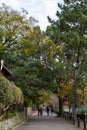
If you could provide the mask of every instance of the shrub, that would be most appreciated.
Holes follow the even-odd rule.
[[[18,87],[12,82],[11,83],[11,87],[13,92],[14,98],[14,102],[17,104],[23,104],[24,100],[23,94],[21,89]]]
[[[11,85],[10,80],[9,82],[6,78],[1,76],[0,79],[0,110],[1,110],[5,107],[12,104],[14,100],[14,96],[11,88]]]

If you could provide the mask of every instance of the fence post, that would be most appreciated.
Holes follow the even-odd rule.
[[[86,119],[84,119],[84,130],[86,130]]]
[[[75,117],[73,115],[73,124],[75,124]]]
[[[65,120],[67,120],[67,114],[65,112]]]
[[[67,113],[67,122],[69,119],[69,113]]]
[[[78,128],[80,128],[80,118],[78,118]]]

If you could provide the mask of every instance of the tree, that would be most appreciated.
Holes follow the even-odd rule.
[[[34,84],[35,86],[35,80],[33,83],[33,79],[36,78],[35,72],[32,76],[31,72],[28,73],[28,70],[32,71],[28,65],[29,65],[30,58],[31,60],[30,56],[34,55],[35,51],[35,47],[38,51],[37,45],[34,44],[38,44],[38,41],[40,38],[39,39],[40,30],[39,26],[34,27],[36,22],[37,22],[33,17],[27,18],[27,14],[28,12],[24,9],[22,9],[22,12],[19,12],[9,7],[4,4],[2,4],[2,7],[0,7],[0,43],[0,56],[1,60],[3,58],[7,66],[9,66],[14,74],[14,80],[16,84],[21,87],[25,97],[26,94],[26,97],[31,95],[33,88]],[[29,81],[29,75],[31,75],[30,78],[31,81]],[[35,43],[36,41],[37,43]],[[32,89],[31,87],[32,85]],[[23,80],[24,79],[26,80]]]
[[[0,52],[1,56],[0,54],[1,57],[0,58],[4,58],[5,60],[5,56],[7,59],[7,55],[9,55],[13,53],[13,52],[17,53],[17,51],[20,47],[21,49],[20,42],[21,38],[22,38],[29,34],[31,29],[32,29],[32,23],[35,23],[36,22],[34,18],[32,17],[33,19],[32,20],[30,19],[28,20],[27,16],[28,12],[27,11],[23,9],[22,12],[17,12],[19,11],[14,10],[8,6],[7,6],[4,4],[3,3],[1,8],[0,6],[0,33],[1,31],[0,36]]]
[[[51,27],[48,27],[47,30],[47,32],[49,28],[51,30],[49,30],[50,32],[49,33],[53,35],[48,35],[52,38],[51,39],[55,40],[55,44],[60,44],[62,45],[63,55],[63,62],[67,63],[65,65],[66,68],[68,64],[68,67],[69,69],[72,74],[71,74],[70,78],[73,79],[72,97],[72,100],[73,116],[75,112],[76,102],[76,90],[79,86],[78,82],[79,78],[80,75],[83,80],[85,75],[86,77],[87,72],[85,69],[87,58],[86,54],[87,50],[87,16],[87,1],[85,0],[84,1],[78,0],[77,1],[71,0],[64,0],[64,5],[58,4],[58,8],[59,7],[61,11],[57,11],[56,16],[59,18],[55,21],[48,17],[50,24],[51,22]],[[56,36],[55,33],[55,32],[57,32]],[[83,87],[83,85],[80,86]]]

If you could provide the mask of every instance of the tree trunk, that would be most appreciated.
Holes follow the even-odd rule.
[[[63,115],[63,99],[60,97],[58,97],[59,101],[59,111],[58,116],[62,117]]]
[[[74,81],[72,91],[72,102],[71,100],[72,106],[72,118],[76,119],[76,93],[77,85],[76,85],[78,78],[79,75],[78,74],[79,65],[80,59],[80,44],[77,49],[76,63],[75,71],[74,76]]]

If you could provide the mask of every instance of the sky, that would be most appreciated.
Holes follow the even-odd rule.
[[[51,24],[48,22],[47,16],[49,16],[53,19],[56,19],[56,14],[55,16],[57,9],[58,11],[58,7],[57,5],[58,3],[62,3],[64,1],[62,0],[0,0],[0,5],[1,7],[2,3],[4,3],[9,6],[13,8],[14,9],[18,10],[18,11],[22,8],[26,9],[28,11],[29,15],[29,17],[31,16],[35,18],[35,19],[39,21],[38,24],[41,28],[41,30],[44,30],[44,32],[47,26],[47,25]]]

